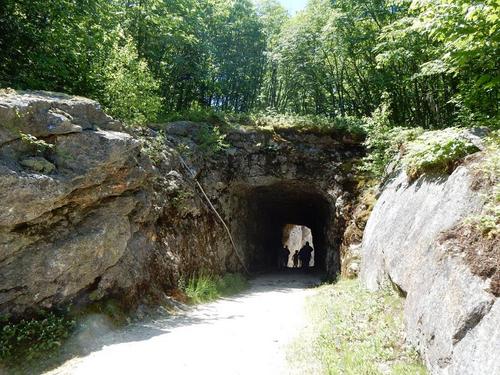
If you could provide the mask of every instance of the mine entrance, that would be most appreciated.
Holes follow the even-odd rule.
[[[334,274],[340,269],[337,235],[335,229],[334,211],[335,201],[322,192],[307,184],[297,181],[254,187],[242,187],[234,193],[232,228],[232,233],[241,247],[249,270],[253,272],[266,272],[279,270],[278,253],[283,247],[285,234],[288,230],[296,227],[307,228],[314,251],[311,264],[320,271],[328,271]],[[293,265],[291,253],[288,265]],[[294,251],[300,248],[290,248]],[[293,247],[299,246],[295,243]]]

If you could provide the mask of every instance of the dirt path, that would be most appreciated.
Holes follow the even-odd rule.
[[[90,374],[94,375],[107,374],[241,374],[288,374],[292,372],[287,366],[286,355],[286,347],[301,328],[306,325],[303,308],[305,297],[313,291],[307,288],[318,282],[318,278],[311,275],[285,274],[259,277],[251,282],[251,288],[246,292],[234,297],[222,299],[216,302],[200,306],[180,316],[166,318],[145,324],[137,324],[119,332],[109,333],[100,338],[100,348],[86,357],[73,359],[47,374],[53,375],[68,374]]]

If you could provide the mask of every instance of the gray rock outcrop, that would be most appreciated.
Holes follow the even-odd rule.
[[[341,242],[352,193],[352,175],[344,166],[363,153],[359,142],[344,136],[291,131],[269,132],[253,128],[227,129],[225,142],[229,145],[213,153],[210,137],[206,138],[207,125],[189,122],[156,125],[164,132],[155,131],[153,126],[126,133],[121,125],[103,112],[97,102],[83,98],[54,93],[1,90],[0,95],[0,315],[24,316],[40,308],[53,308],[71,303],[80,307],[104,298],[115,298],[128,308],[142,301],[156,306],[169,298],[164,294],[197,272],[206,271],[217,273],[242,270],[239,258],[250,268],[260,270],[275,266],[271,249],[280,246],[282,226],[288,223],[308,225],[312,229],[320,266],[334,274],[340,269],[338,246]],[[238,258],[221,223],[200,191],[191,174],[192,172],[229,227],[237,245]],[[179,152],[183,152],[183,158],[190,171],[182,164]]]
[[[471,187],[475,177],[473,162],[456,169],[451,176],[423,177],[410,184],[403,171],[388,181],[367,223],[362,244],[362,256],[361,277],[368,289],[375,289],[387,281],[393,284],[406,296],[405,317],[408,339],[420,352],[432,374],[500,374],[500,340],[499,336],[500,316],[497,298],[489,289],[491,280],[474,274],[465,260],[463,252],[440,239],[443,233],[456,227],[467,217],[479,213],[484,205],[484,197]]]
[[[115,122],[101,111],[97,103],[88,99],[48,93],[24,93],[8,92],[0,94],[0,128],[2,132],[0,152],[0,311],[16,315],[32,308],[49,308],[76,295],[83,290],[90,287],[119,262],[127,251],[131,251],[131,242],[142,227],[141,217],[147,209],[143,203],[152,169],[148,159],[141,154],[139,142],[127,134],[103,129]],[[20,138],[19,130],[35,137],[34,144],[28,144]],[[36,142],[42,140],[51,148],[39,150]]]

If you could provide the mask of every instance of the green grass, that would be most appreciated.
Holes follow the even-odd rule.
[[[221,277],[212,275],[202,274],[198,276],[194,276],[189,279],[184,289],[184,290],[190,301],[195,304],[213,301],[221,297],[233,295],[247,288],[248,286],[248,282],[245,277],[239,274],[234,274],[228,273]]]
[[[289,349],[288,358],[293,368],[302,374],[322,374],[355,375],[390,374],[405,375],[426,374],[426,370],[419,360],[417,353],[405,344],[404,339],[402,312],[403,308],[403,299],[390,289],[374,292],[365,291],[356,280],[343,280],[333,285],[325,285],[318,288],[316,293],[308,299],[306,307],[310,325],[303,330]]]

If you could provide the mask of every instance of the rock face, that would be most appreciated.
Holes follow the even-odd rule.
[[[126,134],[122,126],[104,113],[95,101],[54,93],[4,90],[0,92],[0,315],[24,316],[40,308],[52,308],[70,303],[84,306],[101,298],[115,297],[128,307],[142,301],[159,305],[168,289],[177,287],[179,281],[205,269],[215,273],[242,270],[241,259],[246,268],[259,271],[274,267],[274,249],[281,247],[282,228],[286,224],[306,225],[312,229],[317,253],[316,264],[334,275],[340,268],[338,246],[342,241],[343,227],[348,215],[353,183],[347,166],[363,152],[358,141],[323,134],[297,133],[287,130],[274,133],[241,128],[227,131],[226,148],[213,153],[206,139],[207,125],[184,122],[162,125],[164,134],[147,128],[134,135]],[[228,236],[194,179],[198,182],[228,226],[237,248],[233,250]]]
[[[2,148],[0,146],[0,313],[20,314],[31,308],[51,307],[74,296],[98,283],[105,273],[117,266],[127,253],[133,251],[137,237],[143,237],[144,214],[147,209],[147,182],[153,171],[149,160],[141,154],[139,142],[127,134],[104,129],[115,122],[100,110],[97,103],[87,99],[47,93],[23,93],[7,92],[0,95],[0,123]],[[15,129],[39,137],[26,142]],[[44,144],[36,143],[43,139]]]
[[[410,185],[404,172],[394,176],[387,183],[367,223],[362,244],[362,256],[361,277],[368,289],[376,289],[386,281],[392,282],[406,297],[405,318],[409,342],[417,346],[432,374],[487,374],[500,373],[500,324],[499,303],[490,289],[491,279],[478,277],[472,273],[463,253],[449,242],[442,240],[442,233],[453,229],[467,217],[479,213],[484,204],[482,195],[473,190],[474,165],[458,167],[450,177],[422,177]]]

